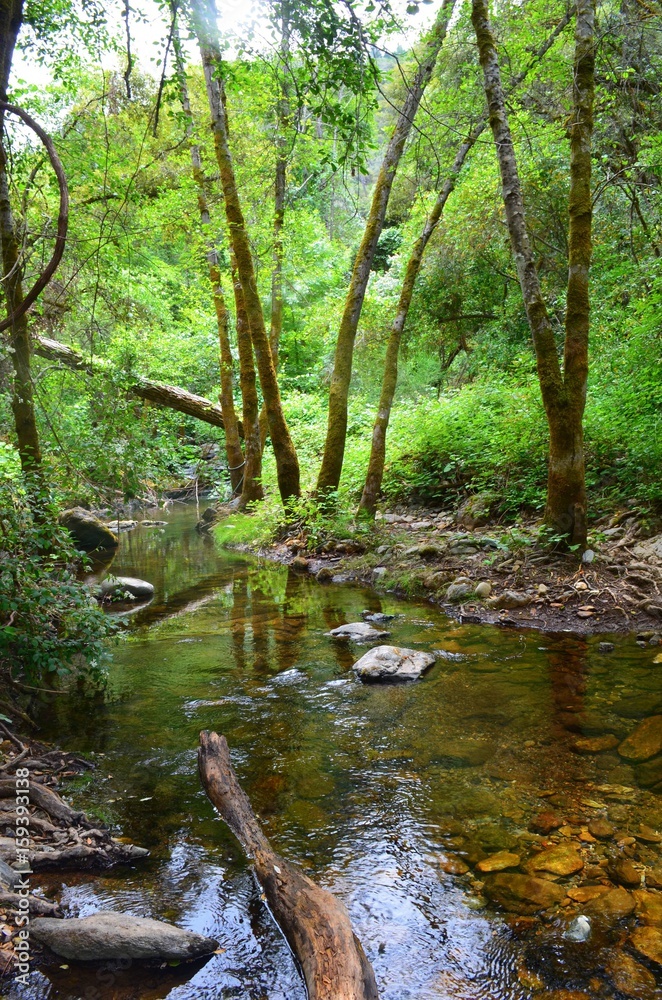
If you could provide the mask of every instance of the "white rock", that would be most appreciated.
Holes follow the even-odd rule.
[[[416,650],[386,645],[380,645],[369,651],[355,663],[353,668],[359,677],[365,681],[377,681],[382,680],[401,681],[416,680],[428,668],[434,664],[436,658],[434,654]]]
[[[375,629],[366,622],[356,622],[343,625],[324,634],[330,637],[344,639],[349,639],[355,642],[368,642],[390,636],[389,631]]]

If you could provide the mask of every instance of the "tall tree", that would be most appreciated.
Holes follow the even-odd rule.
[[[448,25],[456,0],[444,0],[431,31],[419,56],[417,70],[412,81],[408,84],[406,96],[387,147],[375,185],[370,209],[361,243],[355,259],[335,348],[334,365],[330,383],[327,432],[322,463],[317,484],[318,494],[322,495],[337,490],[340,482],[346,441],[348,400],[352,369],[354,345],[366,290],[377,244],[382,231],[389,199],[398,166],[426,87],[432,75],[437,58],[447,32]]]
[[[35,413],[33,385],[31,371],[31,350],[28,315],[24,313],[14,319],[10,327],[9,344],[14,373],[13,378],[12,405],[19,453],[23,472],[37,486],[42,484],[43,477],[40,444]],[[4,273],[3,282],[7,304],[7,315],[11,317],[24,300],[22,255],[11,204],[4,129],[4,116],[0,112],[0,235]],[[23,0],[1,0],[0,5],[0,99],[6,103],[11,66],[14,50],[23,19]]]
[[[468,155],[488,124],[487,115],[483,115],[459,147],[448,175],[441,187],[421,233],[413,246],[407,265],[398,303],[387,346],[380,397],[372,434],[370,458],[359,508],[372,516],[375,512],[383,479],[386,451],[386,436],[397,385],[399,350],[415,287],[427,246],[441,219],[446,204],[456,185],[458,177]],[[537,61],[542,59],[553,43],[570,21],[572,15],[567,12],[536,52],[527,67],[516,76],[509,89],[510,94],[522,83]]]
[[[283,412],[279,389],[256,279],[254,263],[238,190],[230,147],[224,104],[224,91],[220,50],[218,41],[217,14],[214,0],[193,0],[193,22],[200,49],[210,111],[216,153],[224,197],[228,227],[242,290],[268,421],[269,428],[276,461],[279,490],[283,502],[300,495],[300,472],[296,453]]]
[[[211,220],[203,170],[200,146],[192,141],[190,148],[192,172],[195,183],[202,230],[206,234],[206,255],[208,271],[215,309],[219,342],[220,382],[221,389],[219,399],[223,415],[228,468],[233,493],[239,492],[242,484],[244,460],[234,402],[233,385],[233,362],[229,336],[228,311],[222,287],[218,251],[210,235]],[[176,22],[177,9],[174,2],[171,6],[173,26],[173,40],[181,106],[186,120],[186,128],[189,138],[193,131],[193,120],[180,37]]]
[[[276,71],[278,94],[276,113],[276,158],[274,182],[274,204],[271,291],[271,314],[269,340],[274,366],[277,371],[279,350],[283,322],[283,258],[284,254],[283,231],[285,219],[286,188],[288,159],[287,150],[287,131],[290,115],[289,87],[287,77],[289,67],[291,30],[288,0],[281,0],[279,14],[280,43]],[[268,431],[267,409],[264,405],[260,417],[261,440],[264,447]]]
[[[232,271],[236,321],[236,333],[240,367],[240,382],[243,405],[244,449],[244,459],[241,497],[239,506],[243,509],[251,502],[262,500],[264,496],[261,480],[262,464],[262,446],[259,423],[259,406],[252,344],[241,282],[239,278],[234,254],[232,260]]]
[[[575,544],[586,544],[586,494],[583,425],[588,373],[589,307],[589,269],[592,249],[591,142],[593,126],[595,0],[579,0],[576,7],[575,48],[573,72],[573,109],[569,125],[570,167],[568,270],[563,367],[559,359],[554,332],[543,296],[530,243],[516,155],[511,135],[496,46],[485,0],[472,0],[472,20],[478,45],[491,126],[499,165],[507,224],[534,347],[539,380],[550,433],[547,498],[545,522],[555,532],[567,537]]]

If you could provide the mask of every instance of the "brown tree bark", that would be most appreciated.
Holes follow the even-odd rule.
[[[326,890],[322,889],[275,852],[259,826],[248,799],[238,782],[231,763],[227,742],[223,736],[202,731],[198,759],[200,777],[206,793],[247,854],[254,861],[255,871],[273,915],[286,937],[300,965],[310,1000],[379,1000],[373,971],[360,943],[352,931],[349,915],[343,903]]]
[[[348,397],[352,371],[354,344],[375,251],[382,230],[389,199],[398,166],[415,117],[447,31],[448,23],[454,7],[454,0],[444,0],[432,30],[420,55],[417,72],[408,88],[406,97],[387,147],[376,182],[363,236],[354,264],[337,339],[329,393],[328,424],[322,463],[317,482],[317,491],[320,496],[337,490],[340,482],[346,441]]]
[[[235,300],[236,332],[240,366],[240,382],[243,407],[244,442],[244,463],[242,488],[239,506],[243,510],[249,503],[265,499],[261,481],[262,463],[262,447],[258,417],[259,407],[252,343],[241,283],[237,272],[236,263],[233,255],[232,260],[233,287]]]
[[[206,256],[216,315],[219,342],[220,384],[221,389],[219,399],[223,413],[227,461],[233,495],[240,492],[243,479],[243,468],[244,460],[234,402],[233,383],[233,362],[229,338],[228,311],[223,293],[217,249],[208,235]],[[200,146],[192,142],[190,152],[192,172],[196,187],[202,232],[210,233],[211,221],[202,165]],[[173,30],[173,37],[181,106],[187,121],[187,134],[192,134],[193,119],[179,34],[176,25]],[[173,22],[177,13],[173,10]]]
[[[14,319],[9,329],[9,345],[13,370],[12,407],[22,471],[35,488],[40,489],[44,486],[40,445],[34,405],[34,396],[31,372],[31,349],[27,314],[23,313]],[[7,315],[11,316],[24,301],[23,270],[20,258],[20,245],[17,237],[10,197],[6,152],[2,134],[4,127],[4,117],[0,112],[0,241],[2,246],[3,282],[7,305]],[[22,22],[23,0],[4,0],[0,5],[0,100],[6,101],[13,53]]]
[[[278,384],[258,290],[250,244],[241,207],[230,149],[224,107],[223,83],[220,74],[221,61],[216,20],[217,16],[214,0],[196,0],[193,5],[194,23],[200,49],[211,116],[215,147],[224,197],[230,240],[235,256],[267,415],[269,428],[276,461],[279,490],[283,502],[300,495],[300,476],[298,460],[283,412]]]
[[[379,405],[373,429],[370,458],[359,509],[374,517],[382,485],[386,452],[386,436],[398,379],[398,360],[401,341],[416,283],[426,248],[442,216],[447,200],[455,188],[459,174],[468,154],[484,131],[488,121],[486,114],[477,123],[459,148],[448,176],[441,187],[434,205],[410,254],[396,312],[387,346]],[[551,34],[539,48],[525,69],[516,76],[509,89],[510,94],[522,83],[532,68],[547,52],[571,19],[571,14],[567,13],[561,19]]]
[[[127,391],[137,397],[153,403],[188,415],[214,426],[224,429],[224,420],[221,408],[207,399],[180,388],[155,381],[144,377],[132,375]],[[108,372],[109,364],[101,360],[87,361],[83,356],[66,345],[45,337],[35,337],[33,343],[35,354],[77,371],[84,371],[92,375],[102,375]],[[243,425],[239,421],[238,425],[239,435],[243,434]]]
[[[586,395],[589,319],[588,274],[591,252],[591,226],[592,212],[590,188],[594,82],[594,0],[579,0],[576,9],[575,49],[573,87],[573,114],[570,128],[571,168],[569,243],[569,269],[563,370],[558,356],[553,329],[542,293],[529,240],[523,199],[516,157],[509,125],[496,48],[485,0],[472,0],[472,20],[477,40],[491,125],[500,169],[507,225],[536,355],[538,375],[550,433],[548,488],[545,521],[551,529],[578,544],[586,544],[586,493],[582,422]]]

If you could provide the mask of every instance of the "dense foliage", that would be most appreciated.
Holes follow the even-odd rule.
[[[0,477],[0,652],[0,671],[13,679],[40,680],[52,685],[61,677],[73,674],[96,681],[101,679],[107,654],[106,641],[114,631],[113,623],[99,608],[75,575],[82,554],[76,551],[66,530],[58,526],[55,508],[45,497],[27,497],[17,485],[16,478]],[[3,676],[3,684],[8,684],[8,676]]]

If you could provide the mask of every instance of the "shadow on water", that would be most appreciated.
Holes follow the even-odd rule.
[[[127,622],[127,639],[116,649],[107,689],[101,697],[61,699],[41,720],[45,735],[72,749],[94,754],[98,767],[88,784],[70,793],[75,801],[153,852],[142,866],[71,878],[61,894],[65,907],[81,916],[106,907],[169,920],[216,937],[224,950],[201,967],[167,973],[168,979],[124,973],[104,987],[91,971],[55,968],[34,973],[30,989],[13,988],[12,998],[224,998],[251,1000],[304,1000],[305,993],[288,949],[267,913],[246,861],[200,789],[195,767],[198,730],[211,727],[227,735],[240,779],[277,848],[344,899],[377,974],[382,1000],[530,1000],[540,988],[586,989],[590,996],[621,997],[603,972],[620,928],[597,933],[583,945],[564,940],[562,916],[542,920],[499,913],[483,896],[481,874],[448,875],[440,861],[451,852],[470,866],[504,848],[528,856],[535,838],[526,827],[542,809],[557,809],[574,837],[596,809],[625,832],[641,823],[661,824],[660,795],[637,787],[635,771],[613,751],[579,755],[573,747],[577,734],[626,734],[660,702],[660,670],[652,665],[653,653],[622,637],[610,658],[598,653],[598,640],[455,624],[433,607],[350,586],[325,586],[279,565],[216,552],[213,541],[194,532],[195,510],[182,508],[164,529],[140,528],[124,536],[112,572],[147,579],[155,585],[155,599]],[[444,652],[421,683],[403,686],[362,686],[350,670],[361,649],[325,638],[324,632],[359,617],[363,607],[393,613],[392,643]],[[596,866],[605,853],[602,844],[585,845]],[[660,863],[659,846],[650,844],[649,864]]]

